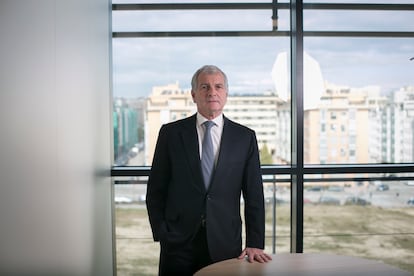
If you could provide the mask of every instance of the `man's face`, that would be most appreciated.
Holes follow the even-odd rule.
[[[201,73],[198,77],[198,85],[195,91],[191,91],[193,100],[196,103],[198,112],[208,119],[212,119],[216,117],[221,114],[225,104],[227,100],[227,89],[224,80],[224,78],[221,73],[215,73],[211,74],[205,73]]]

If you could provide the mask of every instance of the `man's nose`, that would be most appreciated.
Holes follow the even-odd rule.
[[[213,87],[211,87],[208,91],[208,95],[211,96],[213,96],[217,94],[217,89]]]

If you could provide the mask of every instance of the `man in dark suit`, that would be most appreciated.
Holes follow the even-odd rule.
[[[192,97],[197,106],[197,113],[188,118],[163,125],[160,129],[147,188],[146,202],[154,240],[160,242],[160,250],[159,275],[191,275],[201,268],[212,263],[231,258],[246,258],[250,261],[267,262],[272,258],[264,252],[265,220],[263,188],[257,142],[255,132],[226,118],[222,112],[227,100],[228,90],[228,82],[225,73],[215,66],[207,65],[199,69],[192,78]],[[242,251],[242,220],[240,212],[240,200],[243,194],[246,238],[245,247]],[[212,165],[205,165],[203,151],[212,153]],[[204,133],[211,135],[210,146],[204,145]],[[212,167],[211,175],[204,175],[204,167]],[[206,126],[204,121],[212,121],[211,128]]]

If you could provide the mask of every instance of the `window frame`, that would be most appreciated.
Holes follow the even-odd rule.
[[[312,165],[304,164],[304,139],[303,74],[303,37],[335,37],[414,38],[414,32],[392,31],[304,31],[303,24],[303,11],[312,9],[321,10],[353,10],[376,11],[414,11],[414,4],[367,4],[353,3],[349,4],[341,3],[303,3],[303,0],[291,0],[291,3],[279,3],[275,1],[271,3],[220,3],[138,4],[112,4],[112,11],[128,11],[139,10],[143,11],[166,10],[195,10],[254,9],[273,9],[273,15],[277,18],[277,10],[286,9],[290,11],[290,31],[273,30],[263,31],[203,31],[197,32],[191,31],[169,32],[113,32],[112,39],[123,38],[176,37],[244,37],[289,36],[291,43],[291,85],[292,89],[291,114],[291,165],[270,165],[262,166],[263,175],[275,175],[283,177],[274,181],[291,182],[291,243],[290,253],[303,253],[303,210],[304,182],[349,181],[372,181],[383,180],[414,181],[414,176],[398,176],[399,173],[414,173],[414,163],[374,164],[328,164]],[[138,167],[126,166],[113,166],[111,170],[111,177],[133,177],[148,176],[151,168],[147,166]],[[354,177],[355,174],[382,174],[382,177]],[[322,178],[327,175],[340,175],[340,177]]]

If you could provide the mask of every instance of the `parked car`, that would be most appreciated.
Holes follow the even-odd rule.
[[[414,181],[412,180],[408,181],[405,183],[405,184],[409,186],[414,186]]]
[[[322,204],[333,205],[340,205],[340,200],[336,198],[328,196],[321,196],[319,199],[318,203]]]
[[[146,201],[146,194],[140,194],[138,197],[138,202],[141,203],[145,203]]]
[[[324,189],[320,186],[313,186],[311,187],[310,187],[306,190],[311,191],[321,191]]]
[[[276,197],[275,200],[276,205],[287,203],[284,199],[281,199]],[[273,197],[271,196],[269,197],[265,197],[265,203],[268,204],[273,204]]]
[[[344,191],[344,187],[342,186],[335,185],[333,186],[329,186],[328,191],[336,192],[340,192]]]
[[[310,199],[306,198],[304,198],[303,203],[306,204],[312,204],[313,203]]]
[[[345,205],[362,205],[360,206],[370,205],[371,203],[369,201],[359,197],[353,196],[352,197],[348,197],[345,201]]]
[[[132,199],[128,198],[129,197],[119,196],[115,196],[115,203],[122,204],[132,203],[133,202]]]
[[[377,191],[384,191],[389,190],[389,186],[386,184],[381,184],[377,186]]]

